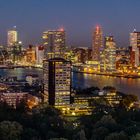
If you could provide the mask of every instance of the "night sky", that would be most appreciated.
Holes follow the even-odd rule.
[[[101,25],[103,29],[104,35],[113,35],[117,43],[118,47],[123,47],[123,46],[127,47],[129,43],[129,33],[135,28],[140,32],[140,0],[0,0],[0,44],[6,44],[6,36],[7,30],[11,28],[16,25],[19,32],[19,36],[20,40],[22,40],[25,45],[30,44],[34,44],[41,43],[41,36],[43,31],[50,29],[56,29],[60,27],[64,27],[67,33],[67,44],[70,45],[86,46],[89,47],[91,46],[92,32],[93,28],[97,25]]]

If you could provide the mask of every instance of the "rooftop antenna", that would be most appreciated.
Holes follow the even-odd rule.
[[[134,29],[133,32],[136,32],[136,29]]]
[[[16,26],[12,26],[14,27],[12,28],[16,30]]]

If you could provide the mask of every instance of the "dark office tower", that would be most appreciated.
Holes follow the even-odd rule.
[[[93,58],[92,56],[93,60],[98,61],[100,61],[100,50],[102,50],[103,46],[103,34],[102,30],[100,26],[96,26],[94,31],[93,34],[92,46]]]
[[[65,42],[65,31],[62,27],[62,29],[54,30],[49,30],[45,32],[44,32],[42,37],[44,41],[45,53],[45,57],[48,58],[58,57],[62,55],[64,53],[66,45]]]
[[[43,68],[44,70],[44,102],[46,102],[50,105],[60,107],[65,106],[70,104],[70,100],[71,86],[71,62],[66,60],[62,58],[55,58],[47,60],[46,61],[45,59]]]

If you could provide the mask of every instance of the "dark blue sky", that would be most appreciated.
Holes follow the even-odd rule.
[[[36,43],[41,43],[41,38],[42,32],[49,29],[56,29],[60,27],[64,27],[67,33],[67,43],[71,45],[89,46],[91,45],[92,33],[93,27],[98,24],[102,26],[104,35],[114,35],[116,41],[118,46],[127,46],[129,43],[129,33],[135,28],[140,32],[140,0],[0,0],[0,40],[1,44],[6,42],[6,31],[16,25],[18,30],[20,34],[20,38],[25,44]]]

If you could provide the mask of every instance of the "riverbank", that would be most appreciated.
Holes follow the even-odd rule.
[[[32,66],[28,66],[14,65],[0,65],[0,69],[8,69],[21,68],[33,68],[44,69],[42,67]]]
[[[115,77],[126,78],[130,78],[135,79],[140,78],[140,75],[134,75],[130,74],[132,75],[125,74],[111,73],[107,73],[95,72],[91,72],[77,71],[73,70],[72,72],[79,73],[91,74],[96,75],[101,75],[105,76],[109,77],[107,76]]]

